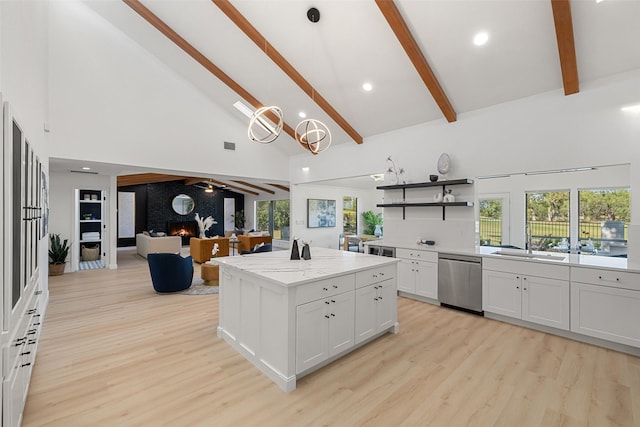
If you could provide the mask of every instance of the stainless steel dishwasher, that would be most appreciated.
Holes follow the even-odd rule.
[[[438,263],[438,298],[442,305],[454,308],[458,308],[478,314],[483,315],[482,306],[482,261],[481,257],[452,254],[440,253]]]

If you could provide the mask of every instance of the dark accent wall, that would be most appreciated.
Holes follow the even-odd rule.
[[[170,221],[195,221],[196,212],[202,217],[212,216],[217,222],[206,232],[207,236],[224,235],[224,198],[235,198],[236,210],[242,209],[244,205],[244,195],[226,190],[216,190],[212,193],[206,193],[203,188],[192,186],[186,186],[179,182],[167,182],[123,187],[119,187],[117,191],[136,192],[135,202],[136,216],[135,233],[139,233],[150,230],[167,232],[167,226]],[[194,199],[195,205],[194,211],[187,215],[180,215],[174,212],[171,205],[173,198],[179,194],[185,194],[190,196]],[[118,247],[135,246],[135,237],[126,239],[118,239]]]

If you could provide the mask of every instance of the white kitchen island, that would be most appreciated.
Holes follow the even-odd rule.
[[[387,332],[398,333],[397,310],[397,259],[322,248],[311,248],[312,260],[290,260],[290,251],[279,251],[215,259],[220,266],[220,283],[218,335],[269,377],[283,390],[289,392],[295,389],[297,379],[333,361],[347,353]]]

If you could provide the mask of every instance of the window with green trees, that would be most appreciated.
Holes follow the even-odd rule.
[[[503,200],[501,199],[479,199],[479,210],[480,222],[479,226],[480,240],[480,245],[487,246],[500,246],[502,242]]]
[[[570,244],[570,191],[551,191],[549,192],[526,192],[526,224],[528,224],[531,240],[533,250],[539,250],[543,251],[553,249],[567,245],[567,251]]]
[[[259,231],[267,231],[274,239],[281,240],[289,240],[290,236],[290,199],[282,200],[260,201],[256,202],[256,229]]]
[[[627,252],[627,228],[630,221],[630,189],[583,189],[578,192],[579,198],[578,235],[583,252],[592,252],[598,255],[611,256],[624,256]]]

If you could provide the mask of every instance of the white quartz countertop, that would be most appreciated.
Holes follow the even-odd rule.
[[[500,258],[530,262],[534,262],[551,263],[570,266],[586,267],[619,270],[624,270],[632,272],[640,272],[640,264],[629,261],[625,258],[621,258],[601,256],[597,256],[589,254],[574,254],[551,252],[543,252],[533,251],[532,257],[524,257],[528,254],[526,250],[506,249],[498,247],[478,246],[470,248],[453,248],[437,245],[430,246],[413,242],[406,242],[394,241],[389,239],[367,242],[366,244],[370,246],[382,246],[418,250],[432,251],[432,252]],[[497,254],[494,252],[502,252],[502,254]]]
[[[294,286],[322,279],[364,270],[379,266],[398,263],[398,259],[332,249],[311,247],[311,260],[290,260],[290,250],[268,252],[239,256],[233,256],[214,258],[215,263],[255,275],[266,280],[286,286]]]

